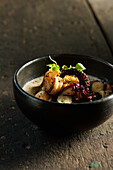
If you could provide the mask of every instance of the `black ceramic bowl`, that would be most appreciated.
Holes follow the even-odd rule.
[[[15,72],[14,77],[14,93],[16,101],[20,109],[25,115],[29,119],[40,127],[45,129],[48,130],[57,130],[62,131],[60,130],[71,131],[82,131],[90,129],[95,127],[99,125],[105,121],[112,115],[113,111],[113,94],[103,99],[97,100],[98,101],[80,103],[70,104],[63,104],[52,102],[45,101],[34,97],[25,92],[22,88],[25,83],[33,79],[43,75],[48,69],[47,64],[51,63],[51,62],[48,56],[44,56],[33,60],[27,63]],[[74,65],[78,62],[82,63],[87,69],[85,71],[86,74],[92,75],[100,78],[110,80],[108,81],[113,82],[113,66],[110,64],[104,61],[87,56],[71,54],[62,54],[60,55],[51,55],[52,58],[57,61],[58,64],[62,66],[63,65]]]

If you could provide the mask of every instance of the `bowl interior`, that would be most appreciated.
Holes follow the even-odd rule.
[[[69,65],[75,66],[78,62],[83,64],[86,68],[86,69],[84,72],[89,75],[95,76],[104,80],[111,82],[113,82],[113,78],[112,74],[113,70],[113,66],[110,64],[104,61],[97,59],[96,59],[92,57],[76,55],[68,55],[65,54],[61,55],[51,55],[52,58],[57,61],[57,64],[61,66],[64,65],[70,66]],[[44,73],[50,68],[45,65],[50,64],[53,62],[47,57],[49,56],[45,56],[45,57],[38,58],[34,60],[27,63],[20,68],[17,72],[17,81],[20,87],[22,88],[25,84],[27,82],[31,80],[40,76],[44,75]]]

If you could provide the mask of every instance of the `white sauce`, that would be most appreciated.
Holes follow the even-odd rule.
[[[37,87],[41,85],[43,81],[43,76],[36,78],[28,82],[23,86],[23,90],[30,94],[31,95],[33,95],[33,97],[37,90]]]

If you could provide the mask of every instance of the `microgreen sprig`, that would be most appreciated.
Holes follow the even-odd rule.
[[[71,65],[68,67],[65,65],[62,66],[62,70],[67,70],[74,69],[82,71],[86,69],[83,65],[84,64],[78,63],[77,62],[76,66],[73,66]],[[54,71],[57,70],[55,71],[60,71],[60,67],[55,60],[52,59],[51,56],[49,56],[50,60],[54,63],[52,64],[47,64],[48,67],[50,67],[50,70]]]
[[[65,70],[74,69],[82,71],[86,69],[83,65],[84,64],[78,63],[77,62],[76,66],[73,66],[71,65],[68,67],[65,65],[62,66],[62,70]]]
[[[56,64],[58,63],[50,57],[52,56],[49,56],[50,60],[54,63],[52,64],[48,64],[46,65],[50,67],[50,70],[56,71],[54,70],[59,71],[60,71],[60,66]]]
[[[83,65],[84,64],[78,63],[77,63],[75,67],[75,69],[82,71],[86,69]]]

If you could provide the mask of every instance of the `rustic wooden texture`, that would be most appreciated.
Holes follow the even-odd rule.
[[[113,54],[113,1],[111,0],[108,1],[104,0],[88,0],[89,4],[90,4],[93,11],[103,31],[103,32],[105,35],[108,41],[108,43],[110,46]]]
[[[88,170],[91,162],[96,161],[100,162],[99,170],[113,170],[113,143],[112,145],[113,137],[113,119],[112,117],[106,122],[100,126],[84,134],[74,134],[69,136],[61,137],[50,135],[42,131],[26,118],[24,116],[20,111],[17,106],[14,99],[12,87],[12,80],[14,71],[23,63],[38,56],[53,53],[76,53],[97,56],[113,63],[112,55],[100,29],[97,24],[87,3],[83,0],[47,0],[49,1],[41,0],[25,0],[20,2],[20,0],[1,0],[0,3],[0,170],[36,170],[38,169],[42,170],[46,169],[49,170],[57,169],[74,170],[72,169],[81,170]]]

